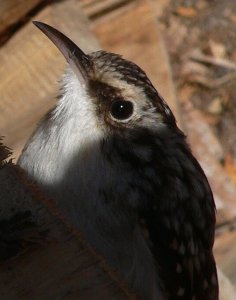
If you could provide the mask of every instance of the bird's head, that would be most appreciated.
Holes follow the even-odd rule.
[[[165,126],[176,127],[175,119],[169,107],[155,89],[143,70],[135,64],[129,61],[124,59],[119,55],[102,51],[94,52],[90,54],[86,54],[66,36],[54,28],[41,22],[33,22],[57,47],[65,57],[77,79],[77,83],[80,87],[71,87],[76,90],[78,88],[86,94],[87,104],[89,108],[88,111],[92,109],[96,116],[99,125],[107,132],[124,132],[124,129],[133,129],[142,128],[154,130]]]

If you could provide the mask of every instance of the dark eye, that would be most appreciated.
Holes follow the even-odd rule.
[[[133,106],[132,102],[128,101],[125,101],[119,100],[114,102],[113,101],[111,108],[111,114],[115,119],[122,120],[128,119],[132,114],[133,112]]]

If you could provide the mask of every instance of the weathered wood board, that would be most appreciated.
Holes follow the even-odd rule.
[[[211,185],[213,191],[216,204],[218,211],[217,216],[217,220],[218,224],[226,222],[232,220],[236,217],[236,203],[235,199],[236,191],[236,186],[232,183],[221,165],[217,159],[217,153],[214,152],[217,147],[214,147],[214,143],[217,143],[214,140],[214,136],[211,129],[209,125],[205,122],[201,112],[195,109],[189,103],[188,108],[184,109],[183,119],[189,141],[193,147],[193,151],[197,158],[201,164],[206,174]]]
[[[28,1],[22,0],[1,0],[0,3],[0,35],[10,26],[16,23],[22,19],[25,15],[37,5],[43,1],[44,0],[26,0]]]
[[[132,2],[136,1],[138,0],[81,0],[81,6],[85,14],[91,19],[95,19],[116,9]]]
[[[236,298],[236,231],[234,228],[234,230],[226,232],[225,232],[217,237],[215,243],[214,251],[216,259],[219,265],[224,273],[230,280],[233,284],[235,289],[235,300]]]

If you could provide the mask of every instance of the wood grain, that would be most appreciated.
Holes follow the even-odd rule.
[[[44,1],[42,0],[26,0],[28,1],[22,0],[1,0],[0,3],[0,12],[1,10],[0,19],[0,34],[1,34],[10,26],[16,23],[22,19],[25,15],[37,5],[42,2]]]
[[[135,0],[82,0],[80,1],[82,9],[89,18],[94,19],[98,18],[116,9],[132,2],[137,1]]]
[[[219,224],[233,220],[236,216],[236,201],[235,203],[236,187],[230,180],[223,168],[220,164],[216,157],[214,145],[214,135],[211,128],[206,122],[204,117],[200,111],[196,109],[189,103],[183,108],[183,119],[186,130],[188,134],[188,140],[192,146],[194,155],[195,155],[203,168],[207,176],[212,188],[216,204],[217,210],[217,223]]]
[[[236,298],[236,257],[235,253],[236,247],[236,231],[235,229],[233,230],[228,232],[224,232],[224,233],[217,237],[214,248],[215,249],[214,253],[218,264],[221,268],[224,273],[230,280],[233,284],[235,289],[235,300]]]

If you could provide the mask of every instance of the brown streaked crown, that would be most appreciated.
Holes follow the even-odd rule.
[[[125,59],[120,55],[103,51],[97,51],[88,55],[93,64],[93,71],[90,75],[90,81],[92,89],[95,93],[102,93],[104,98],[105,97],[111,101],[117,98],[122,98],[125,100],[131,100],[137,103],[144,102],[146,104],[142,106],[144,110],[152,107],[156,108],[156,112],[161,115],[163,122],[171,126],[176,126],[175,117],[167,104],[154,87],[144,71],[134,63]]]

